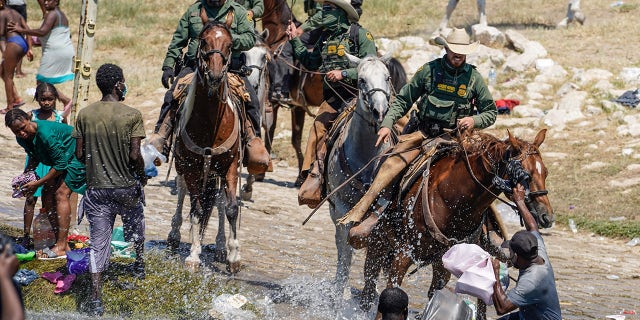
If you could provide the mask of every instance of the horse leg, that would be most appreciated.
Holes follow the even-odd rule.
[[[486,0],[477,0],[477,6],[479,17],[479,24],[483,26],[487,26],[487,21],[485,11],[486,4]]]
[[[171,253],[175,253],[178,248],[180,243],[181,237],[180,229],[183,221],[182,216],[182,212],[184,201],[186,195],[187,189],[185,181],[183,175],[176,175],[176,186],[178,193],[176,210],[172,219],[171,226],[172,228],[168,236],[167,242],[169,249]]]
[[[380,243],[367,246],[367,251],[364,268],[364,285],[360,301],[360,308],[364,311],[368,311],[373,305],[377,293],[376,284],[378,278],[381,270],[387,257],[386,247],[380,242]]]
[[[348,233],[352,224],[336,224],[335,239],[337,250],[337,266],[335,282],[335,292],[336,302],[343,297],[345,287],[347,287],[352,259],[354,249],[348,244]]]
[[[431,284],[428,293],[429,300],[433,297],[435,291],[444,288],[449,281],[452,273],[445,269],[441,259],[436,259],[432,264],[432,271],[433,271]]]
[[[449,0],[448,4],[446,8],[446,12],[445,16],[441,22],[438,29],[436,31],[438,34],[447,28],[448,23],[452,14],[456,7],[459,1],[460,0]]]
[[[227,255],[228,267],[228,271],[234,274],[240,271],[241,264],[240,247],[237,235],[239,224],[239,212],[238,203],[236,198],[237,178],[237,163],[234,162],[228,170],[226,180],[226,187],[225,191],[226,201],[226,206],[225,211],[226,217],[230,225],[230,233],[227,243],[228,257]]]
[[[200,230],[201,220],[203,213],[200,196],[198,195],[191,194],[190,198],[191,202],[190,219],[191,226],[190,228],[191,244],[191,248],[189,256],[185,260],[185,265],[190,269],[194,271],[198,269],[200,264],[201,244],[202,239],[200,234]]]
[[[215,247],[215,252],[214,261],[224,263],[227,261],[226,238],[226,204],[227,200],[226,193],[222,190],[217,190],[216,203],[218,211],[218,231],[216,236]]]
[[[486,320],[486,313],[487,305],[485,304],[483,300],[478,298],[477,300],[476,319],[477,320]]]
[[[304,156],[301,145],[302,141],[302,135],[303,133],[305,116],[306,114],[303,108],[299,107],[295,107],[291,109],[292,135],[291,141],[295,151],[298,162],[298,167],[299,173],[297,178],[295,182],[295,186],[300,188],[306,177],[301,176],[301,169],[303,164]]]
[[[243,185],[241,189],[241,198],[243,201],[247,201],[251,200],[252,196],[252,187],[253,183],[257,180],[257,176],[250,173],[247,177],[246,184]],[[264,178],[263,174],[261,178]]]

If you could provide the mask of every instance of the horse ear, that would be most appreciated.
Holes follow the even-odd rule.
[[[512,146],[517,147],[519,145],[518,141],[511,133],[507,128],[508,137],[509,141]]]
[[[259,34],[259,36],[262,40],[264,42],[268,38],[269,34],[269,29],[264,29],[264,31],[263,32]]]
[[[352,67],[357,67],[359,64],[361,60],[361,59],[356,56],[352,55],[348,53],[346,53],[347,58],[349,59],[350,65]]]
[[[391,52],[388,52],[379,58],[385,65],[388,65],[390,60],[392,59],[392,57]]]
[[[542,143],[544,142],[546,135],[547,129],[543,129],[539,131],[536,136],[533,143],[537,147],[539,148]]]

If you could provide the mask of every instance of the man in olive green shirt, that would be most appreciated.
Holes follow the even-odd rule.
[[[410,82],[403,87],[392,103],[379,131],[376,146],[390,137],[392,125],[405,114],[419,98],[417,115],[419,123],[419,130],[401,136],[393,151],[398,153],[388,158],[382,165],[371,186],[353,209],[346,214],[340,223],[359,222],[377,198],[379,199],[375,211],[364,221],[350,230],[350,240],[354,244],[367,237],[377,222],[378,216],[384,212],[391,198],[391,188],[385,188],[422,152],[420,146],[426,138],[433,138],[444,134],[444,129],[455,129],[466,130],[475,128],[482,129],[490,126],[496,121],[497,109],[490,92],[481,76],[474,66],[466,63],[466,55],[475,51],[477,43],[471,44],[469,36],[464,29],[455,29],[445,38],[436,38],[437,42],[445,47],[446,53],[444,57],[432,61],[420,67]]]
[[[255,26],[255,19],[261,18],[264,12],[264,0],[235,0],[235,2],[243,6],[247,11],[247,17],[254,22],[254,28]]]
[[[144,163],[140,150],[140,142],[145,137],[142,116],[138,110],[121,103],[125,98],[127,90],[123,73],[121,68],[112,64],[103,64],[96,73],[96,82],[103,95],[101,101],[96,102],[79,111],[73,136],[77,140],[75,153],[77,158],[86,164],[87,189],[81,203],[89,221],[91,246],[89,269],[92,283],[92,294],[89,303],[90,314],[101,316],[104,310],[102,303],[102,281],[101,274],[108,268],[110,253],[110,241],[116,215],[121,215],[126,241],[132,242],[137,257],[131,268],[132,275],[140,279],[145,277],[143,253],[144,255],[145,228],[143,208],[144,196],[142,187],[146,182]]]

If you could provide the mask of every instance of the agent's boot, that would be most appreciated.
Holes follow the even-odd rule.
[[[406,161],[402,156],[402,154],[397,154],[386,159],[381,166],[369,189],[353,208],[342,218],[338,220],[339,223],[344,224],[351,222],[360,222],[373,203],[380,194],[384,190],[390,185],[405,168],[410,161]]]
[[[324,168],[324,160],[327,152],[327,148],[324,137],[322,140],[318,142],[318,149],[316,159],[313,163],[304,182],[301,186],[298,193],[298,201],[299,205],[306,205],[314,210],[318,206],[321,200]]]
[[[361,249],[367,246],[366,240],[376,225],[379,219],[378,215],[375,213],[371,213],[370,215],[357,225],[353,227],[349,230],[348,243],[355,249]]]
[[[264,144],[261,138],[256,136],[248,119],[245,124],[246,139],[247,141],[245,148],[246,152],[246,165],[248,173],[256,175],[264,174],[268,168],[270,160],[270,156],[264,145]]]

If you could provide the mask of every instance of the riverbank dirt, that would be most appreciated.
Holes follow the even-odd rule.
[[[317,291],[332,279],[335,271],[335,247],[333,237],[334,230],[326,207],[322,209],[304,226],[300,225],[311,209],[299,207],[296,202],[297,189],[292,187],[297,171],[282,161],[275,163],[275,171],[268,174],[265,181],[254,184],[253,200],[242,203],[240,234],[243,269],[235,279],[230,278],[257,299],[263,295],[282,303],[276,304],[273,309],[279,317],[286,316],[292,319],[327,318],[327,309],[331,307]],[[555,273],[564,319],[603,319],[606,315],[617,314],[624,309],[640,311],[640,246],[626,246],[625,241],[599,237],[579,230],[576,234],[559,225],[543,232]],[[161,166],[159,176],[151,180],[146,188],[147,204],[145,210],[148,240],[164,240],[168,234],[171,218],[175,209],[176,196],[172,194],[172,178],[167,185],[164,181],[168,166]],[[0,131],[0,160],[4,165],[0,180],[6,182],[0,198],[0,220],[18,227],[22,226],[22,200],[11,198],[8,181],[22,170],[24,156],[9,130],[3,127]],[[426,267],[407,279],[402,287],[409,293],[412,308],[418,312],[427,303],[426,292],[430,279],[430,269]],[[364,251],[356,251],[350,282],[354,289],[362,288]],[[214,243],[217,222],[212,218],[204,243]],[[520,229],[516,219],[506,217],[510,233]],[[182,242],[189,242],[188,220],[182,225]],[[287,293],[278,301],[278,290]],[[489,306],[489,315],[495,317],[495,311]],[[79,228],[84,231],[87,223],[85,220]],[[512,276],[518,276],[513,269]]]

